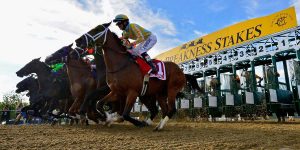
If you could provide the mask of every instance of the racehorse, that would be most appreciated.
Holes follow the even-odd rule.
[[[22,110],[26,109],[27,110],[34,110],[35,113],[32,115],[35,117],[39,117],[46,120],[47,118],[43,117],[46,115],[47,109],[45,106],[45,102],[43,100],[43,96],[37,93],[39,88],[37,79],[32,76],[30,76],[20,81],[16,86],[17,88],[16,93],[20,93],[26,91],[28,91],[29,92],[25,95],[29,97],[29,106],[26,106],[26,108],[22,108]],[[16,119],[15,124],[17,124],[21,118],[21,116],[18,116]],[[23,112],[27,114],[27,111],[25,111]]]
[[[73,81],[77,81],[76,84],[77,90],[79,90],[86,87],[86,82],[83,82],[92,75],[90,69],[85,70],[81,69],[80,64],[86,66],[86,63],[82,62],[83,61],[79,57],[82,52],[78,49],[73,49],[71,44],[62,48],[58,50],[54,53],[46,58],[45,63],[57,62],[61,62],[66,56],[66,64],[68,68],[68,72],[71,83],[71,88],[73,88]],[[97,52],[94,54],[95,58],[95,62],[97,62],[96,68],[97,68],[97,89],[90,88],[92,89],[85,89],[86,93],[84,102],[81,107],[81,112],[84,113],[90,109],[93,111],[95,111],[96,102],[102,98],[110,92],[110,90],[106,83],[106,69],[103,57],[100,53]],[[150,122],[154,119],[158,112],[158,109],[156,105],[156,101],[150,99],[150,97],[141,97],[140,99],[143,104],[148,108],[151,114],[150,119],[146,121],[148,125],[152,123]],[[111,111],[120,113],[121,108],[120,102],[115,102],[111,105],[113,106]],[[74,73],[79,74],[79,70],[83,77],[73,76],[69,74]],[[83,93],[81,90],[74,93]],[[73,89],[72,92],[73,95]],[[73,96],[76,97],[76,95]]]
[[[50,64],[54,62],[57,63],[65,63],[67,67],[67,71],[70,82],[71,91],[72,95],[75,99],[72,105],[68,111],[72,114],[79,114],[80,107],[83,103],[87,101],[87,97],[90,93],[96,89],[97,82],[94,78],[92,73],[91,66],[81,58],[80,53],[77,49],[72,49],[72,43],[71,45],[65,46],[50,55],[45,59],[45,63]],[[87,111],[88,118],[92,120],[98,124],[96,106],[94,110],[93,107],[88,107],[88,113]]]
[[[38,59],[34,59],[18,71],[16,72],[17,76],[21,77],[26,76],[32,73],[36,73],[38,77],[39,87],[38,93],[42,95],[43,95],[46,100],[47,105],[49,105],[48,114],[53,116],[52,111],[56,108],[60,109],[60,113],[65,113],[68,108],[69,108],[70,104],[73,100],[70,91],[70,85],[68,79],[64,77],[55,77],[55,76],[51,74],[51,68],[45,64],[46,63],[40,61],[40,58],[36,58]]]
[[[16,93],[20,93],[26,91],[27,91],[29,92],[25,95],[29,97],[29,101],[31,105],[32,104],[38,101],[39,100],[38,97],[39,97],[38,94],[39,85],[38,84],[38,80],[32,76],[30,76],[26,78],[21,81],[16,85],[17,89],[16,88]]]
[[[124,109],[122,115],[124,119],[130,122],[136,126],[142,127],[146,125],[142,122],[131,117],[130,112],[137,98],[140,94],[142,90],[143,82],[144,77],[141,72],[138,65],[133,61],[127,51],[126,47],[121,44],[122,43],[115,33],[112,33],[108,28],[111,23],[99,25],[87,33],[83,35],[75,41],[77,46],[83,49],[97,47],[102,47],[103,55],[107,70],[106,69],[107,83],[111,90],[111,92],[106,96],[98,102],[100,107],[105,101],[116,101],[119,99],[125,100],[125,104]],[[166,80],[161,80],[154,78],[150,78],[149,83],[149,87],[145,95],[150,97],[153,96],[157,99],[160,106],[162,110],[162,114],[163,118],[155,129],[156,130],[161,130],[167,122],[173,115],[176,111],[175,104],[175,99],[178,92],[184,87],[186,80],[183,72],[175,63],[171,62],[164,62],[166,69]]]

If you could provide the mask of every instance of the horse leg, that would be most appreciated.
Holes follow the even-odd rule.
[[[85,94],[83,101],[80,107],[79,113],[80,115],[84,115],[86,114],[88,110],[86,109],[90,109],[88,107],[91,102],[93,99],[92,99],[95,94],[94,92],[97,91],[94,86],[91,85],[86,91]]]
[[[69,109],[70,109],[72,104],[73,104],[74,101],[73,98],[68,98],[64,109],[65,117],[68,117],[66,118],[71,119],[71,117],[69,117],[73,114],[69,113]]]
[[[154,130],[154,131],[158,131],[158,129],[161,125],[163,121],[163,117],[164,119],[167,115],[168,109],[167,98],[164,96],[158,96],[157,98],[159,106],[160,106],[161,110],[161,114],[162,114],[161,118],[162,118],[159,123]]]
[[[96,124],[100,123],[99,122],[97,119],[96,114],[97,113],[90,109],[87,110],[86,121],[86,125],[88,125],[88,121],[90,120],[94,122]]]
[[[123,122],[124,120],[122,116],[122,114],[124,110],[125,104],[125,100],[124,102],[125,97],[121,98],[122,97],[117,98],[119,99],[119,101],[113,102],[112,105],[112,113],[114,113],[114,114],[113,118],[112,118],[114,122]]]
[[[281,114],[278,112],[276,112],[276,116],[278,120],[277,121],[277,122],[281,122]]]
[[[80,101],[84,98],[81,96],[79,96],[75,98],[75,100],[69,110],[70,113],[75,115],[76,117],[76,118],[80,119],[80,115],[78,115],[80,106],[82,101]]]
[[[285,121],[286,112],[283,110],[281,110],[282,114],[281,112],[282,122],[286,122]]]
[[[126,102],[122,116],[123,116],[124,120],[131,122],[133,124],[138,127],[144,127],[145,125],[146,124],[142,122],[131,117],[130,116],[130,112],[132,108],[133,107],[135,102],[138,95],[138,93],[134,91],[130,91],[127,96],[126,101]]]
[[[156,105],[156,101],[155,97],[140,97],[141,102],[147,107],[150,112],[150,118],[146,119],[145,122],[147,125],[151,125],[153,124],[153,120],[156,116],[158,113],[158,107]]]
[[[111,91],[110,93],[105,96],[105,97],[98,101],[97,101],[96,105],[96,109],[98,112],[102,117],[105,116],[105,111],[104,113],[103,105],[110,99],[116,95]]]
[[[156,131],[162,130],[165,125],[168,121],[174,114],[176,111],[175,102],[176,96],[176,92],[169,90],[168,93],[168,97],[167,101],[168,99],[167,108],[167,115],[164,117],[163,118],[160,122],[159,125],[155,128],[155,132]]]
[[[113,92],[112,91],[103,98],[96,103],[96,109],[100,116],[101,121],[104,121],[105,120],[107,125],[110,126],[110,125],[113,121],[112,115],[107,112],[104,111],[103,107],[106,102],[117,102],[117,100],[118,96]]]
[[[19,122],[22,116],[21,111],[16,118],[15,121],[14,125],[15,123],[15,125],[19,124]]]

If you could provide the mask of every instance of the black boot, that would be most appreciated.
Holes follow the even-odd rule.
[[[154,74],[158,73],[157,72],[157,70],[155,66],[155,65],[152,60],[148,61],[147,61],[150,66],[152,69],[151,73],[152,72]]]
[[[158,70],[156,69],[155,65],[149,55],[145,52],[146,53],[142,53],[141,55],[147,62],[152,69],[152,71],[151,72],[155,74],[156,74]]]

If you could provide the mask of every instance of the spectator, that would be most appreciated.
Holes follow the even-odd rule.
[[[21,103],[19,103],[16,108],[16,115],[17,117],[20,113],[22,108],[23,108],[23,104]]]
[[[6,106],[3,108],[1,119],[1,124],[5,119],[5,124],[9,124],[10,114],[9,108]]]

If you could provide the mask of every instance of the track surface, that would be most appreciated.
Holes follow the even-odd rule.
[[[78,125],[71,126],[67,125],[57,125],[53,126],[47,125],[0,125],[0,149],[76,149],[300,149],[300,121],[280,124],[273,122],[221,122],[214,123],[208,122],[179,122],[171,121],[162,132],[152,132],[154,126],[143,128],[139,128],[127,123],[113,124],[110,128],[100,125],[92,125],[88,126]]]

